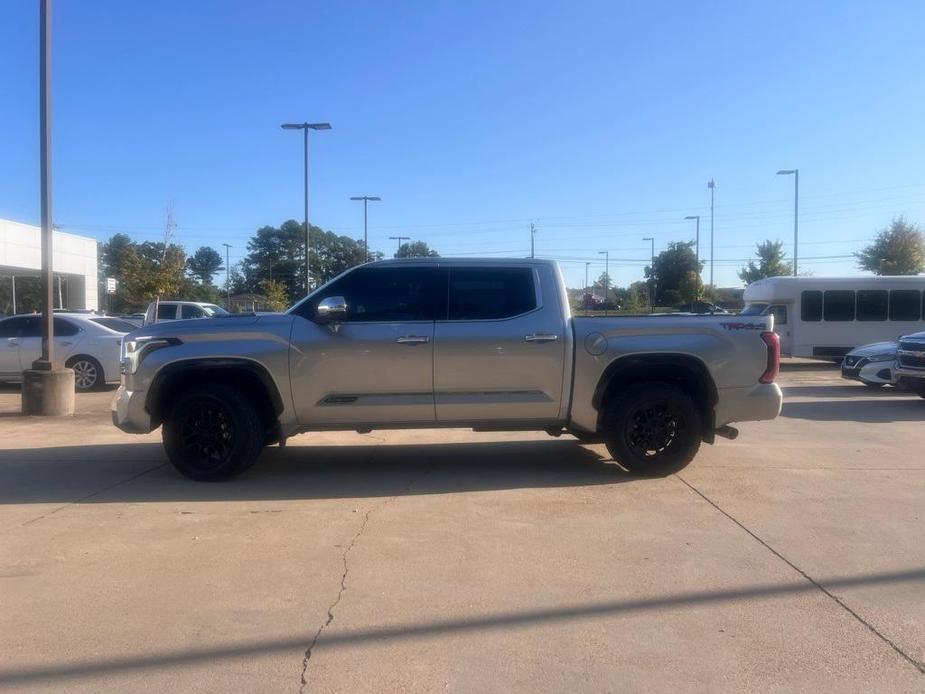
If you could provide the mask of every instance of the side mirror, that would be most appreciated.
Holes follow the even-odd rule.
[[[339,321],[345,319],[347,314],[347,303],[343,296],[332,296],[321,300],[316,308],[315,317],[316,322],[323,324]]]

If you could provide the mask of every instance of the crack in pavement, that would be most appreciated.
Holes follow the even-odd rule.
[[[388,498],[380,504],[370,508],[365,512],[363,520],[358,530],[346,547],[342,555],[343,567],[339,588],[336,598],[327,609],[327,618],[317,630],[305,651],[303,657],[299,693],[304,694],[308,683],[308,667],[315,647],[321,634],[335,620],[334,611],[346,591],[346,583],[349,570],[348,557],[351,551],[365,531],[372,513],[382,509],[397,498],[410,492],[414,487],[416,482],[423,480],[435,469],[431,466],[418,480],[411,480],[402,493]]]
[[[918,670],[921,674],[925,675],[925,663],[921,663],[901,649],[898,645],[881,632],[845,602],[774,548],[749,528],[707,496],[692,484],[676,473],[674,476],[686,486],[764,547],[780,560],[786,564],[865,627],[888,646],[896,653]]]

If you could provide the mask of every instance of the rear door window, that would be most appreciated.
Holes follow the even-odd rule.
[[[177,306],[172,304],[158,304],[157,311],[157,320],[167,320],[176,319]]]
[[[449,310],[448,319],[453,320],[481,320],[509,318],[529,312],[538,307],[533,268],[488,267],[450,268],[449,289]]]
[[[180,318],[185,319],[204,318],[208,315],[204,309],[195,305],[184,305],[181,306],[181,311]]]
[[[55,317],[53,329],[55,337],[64,337],[76,335],[80,330],[79,326],[73,322],[63,318]]]

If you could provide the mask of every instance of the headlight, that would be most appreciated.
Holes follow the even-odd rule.
[[[142,336],[127,340],[123,340],[121,350],[120,369],[123,374],[134,374],[143,359],[154,350],[181,343],[177,338],[146,337]]]
[[[868,362],[876,362],[893,361],[895,358],[895,354],[891,353],[885,353],[883,354],[873,355],[868,357]]]

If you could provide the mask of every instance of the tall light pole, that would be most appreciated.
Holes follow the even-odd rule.
[[[606,305],[608,298],[608,291],[610,283],[609,268],[609,251],[599,251],[598,254],[605,256],[605,278],[604,289],[605,315],[607,314],[607,310]]]
[[[716,185],[715,180],[711,179],[708,183],[707,186],[710,191],[711,198],[710,209],[710,286],[714,287],[714,196]]]
[[[585,274],[584,289],[584,293],[587,294],[588,292],[588,278],[590,262],[586,262],[585,265]]]
[[[696,234],[695,249],[697,264],[698,276],[700,272],[700,257],[699,246],[700,240],[699,238],[700,234],[699,230],[700,224],[700,215],[692,215],[684,217],[685,220],[696,220]]]
[[[798,271],[798,228],[799,182],[799,169],[791,170],[779,170],[776,175],[794,175],[794,181],[795,185],[794,192],[794,239],[793,262],[793,275],[797,277]]]
[[[309,235],[310,231],[309,220],[309,155],[308,136],[309,130],[331,130],[331,125],[325,122],[315,123],[285,123],[280,126],[288,130],[303,130],[304,134],[304,207],[305,239],[305,290],[307,295],[310,289],[310,265],[309,261],[310,249]]]
[[[654,305],[655,293],[652,289],[657,286],[655,278],[654,267],[655,254],[654,251],[654,237],[645,237],[641,240],[650,242],[650,277],[651,283],[649,286],[649,294],[650,314],[654,309]]]
[[[530,237],[531,245],[531,250],[530,257],[533,258],[535,257],[535,240],[536,230],[535,225],[532,221],[530,224],[530,229],[531,239]]]
[[[226,310],[231,311],[230,302],[230,274],[229,251],[231,245],[227,243],[221,244],[225,247],[226,251]]]
[[[364,201],[364,240],[365,262],[369,262],[368,237],[368,201],[381,201],[381,198],[377,196],[354,196],[349,199],[353,201]]]
[[[403,241],[409,241],[411,237],[397,236],[392,236],[388,238],[391,240],[396,240],[398,244],[397,252],[395,257],[397,257],[397,254],[401,247]]]

